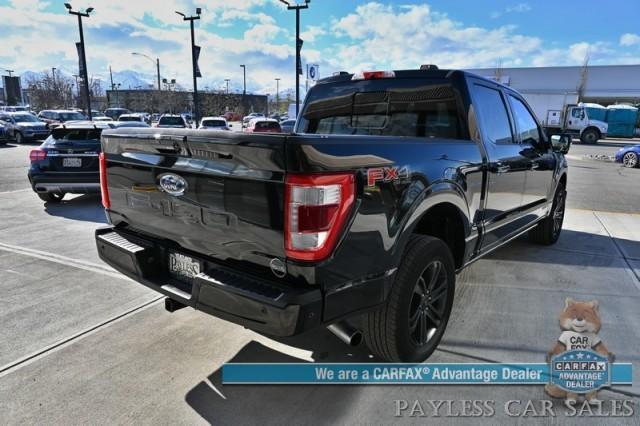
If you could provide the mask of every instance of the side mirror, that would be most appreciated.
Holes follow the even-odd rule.
[[[571,146],[572,140],[571,135],[565,134],[559,135],[552,135],[551,138],[552,149],[557,152],[565,154],[569,152]]]

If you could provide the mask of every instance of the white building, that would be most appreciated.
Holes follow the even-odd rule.
[[[582,78],[583,66],[561,66],[559,67],[516,68],[494,68],[472,69],[467,70],[482,76],[494,79],[498,76],[500,82],[513,88],[524,94],[559,94],[576,95]],[[616,103],[640,103],[640,65],[595,65],[586,67],[586,73],[584,95],[581,101],[598,103],[605,106]]]

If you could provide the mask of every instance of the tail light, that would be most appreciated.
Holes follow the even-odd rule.
[[[285,209],[285,250],[287,257],[297,260],[310,261],[319,261],[329,256],[335,247],[354,204],[355,196],[355,180],[353,174],[322,174],[302,175],[290,174],[286,176]]]
[[[106,157],[103,151],[99,155],[99,164],[100,184],[102,204],[105,209],[110,209],[110,200],[109,196],[107,180],[107,176]]]
[[[47,152],[43,150],[39,149],[34,149],[30,151],[29,156],[30,162],[35,162],[45,160],[47,156]]]

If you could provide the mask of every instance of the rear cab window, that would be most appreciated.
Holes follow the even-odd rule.
[[[226,126],[226,122],[221,120],[203,120],[202,125],[202,126],[213,127],[222,127]]]
[[[387,136],[422,138],[469,139],[460,93],[451,80],[447,78],[406,78],[353,81],[344,81],[316,85],[309,93],[305,108],[302,112],[296,129],[297,133],[318,134]]]
[[[180,117],[162,117],[159,121],[159,125],[160,125],[184,126],[184,122],[182,118]]]

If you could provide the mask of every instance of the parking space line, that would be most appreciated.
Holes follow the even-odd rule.
[[[635,260],[627,257],[618,243],[598,215],[596,211],[594,211],[593,214],[596,219],[601,225],[604,229],[607,234],[611,239],[616,248],[620,254],[626,265],[625,271],[628,273],[638,291],[640,291],[640,276],[638,276],[630,262],[630,260]]]
[[[17,360],[0,367],[0,378],[1,378],[53,353],[97,332],[117,323],[137,313],[145,310],[163,300],[165,296],[161,295],[134,307],[122,313],[61,340],[31,354],[23,357]]]
[[[60,255],[34,249],[6,244],[0,242],[0,250],[40,259],[87,271],[109,276],[114,278],[130,280],[129,278],[105,266],[92,262],[75,259]]]

